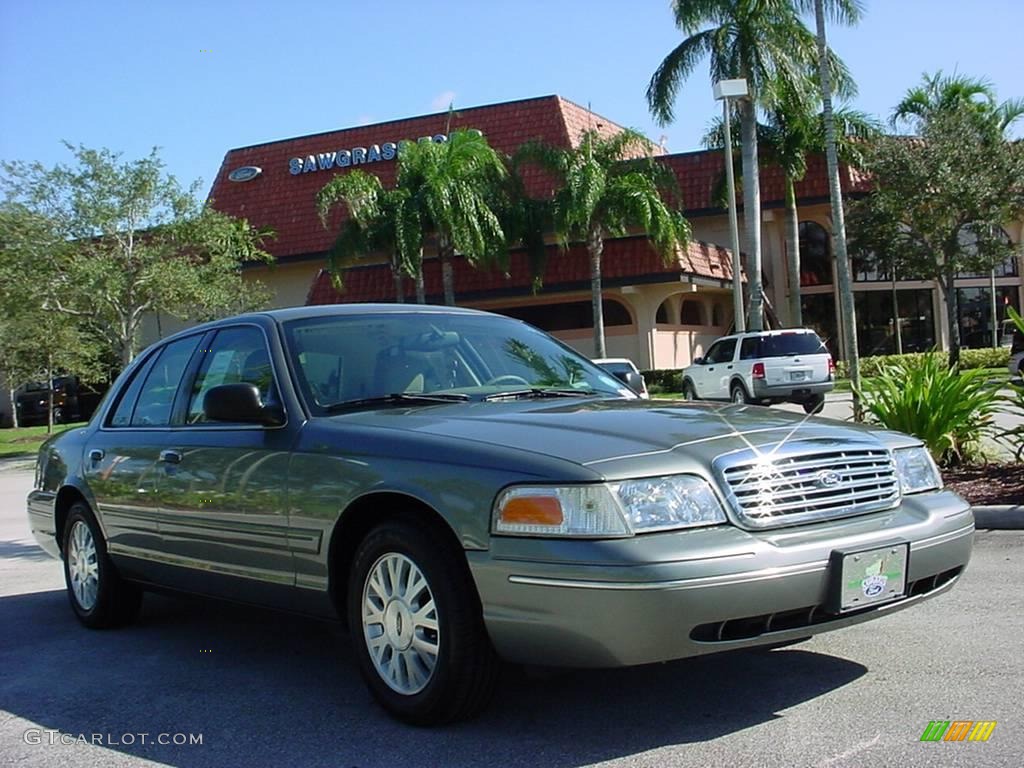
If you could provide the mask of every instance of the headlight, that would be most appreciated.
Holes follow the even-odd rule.
[[[893,451],[902,494],[910,494],[942,488],[941,477],[935,464],[926,448],[921,446],[911,448],[899,449]]]
[[[558,487],[530,486],[513,487],[500,494],[495,505],[492,532],[499,534],[570,537],[622,537],[648,532],[726,523],[725,512],[707,482],[691,474],[623,481],[604,485],[589,485]]]

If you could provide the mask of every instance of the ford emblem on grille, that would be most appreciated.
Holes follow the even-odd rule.
[[[831,470],[823,470],[816,475],[816,483],[819,487],[826,488],[830,488],[835,486],[840,483],[841,479],[840,475],[836,472]]]
[[[262,173],[262,168],[254,166],[244,166],[231,171],[228,177],[231,182],[244,182],[254,179]]]

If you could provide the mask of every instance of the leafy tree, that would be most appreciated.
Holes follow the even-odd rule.
[[[582,240],[586,245],[590,264],[595,356],[606,357],[602,301],[602,257],[605,237],[621,237],[635,229],[646,233],[667,262],[676,256],[678,248],[687,244],[691,228],[682,214],[666,203],[665,198],[674,191],[675,178],[670,170],[649,157],[636,157],[650,148],[648,140],[635,131],[627,130],[604,138],[595,131],[585,131],[577,147],[568,149],[535,143],[524,145],[518,153],[520,162],[534,161],[557,177],[561,183],[551,203],[555,230],[564,248],[573,240]]]
[[[941,70],[932,75],[925,74],[920,84],[910,89],[895,109],[892,120],[894,126],[907,125],[917,133],[922,133],[934,117],[951,113],[962,113],[972,116],[982,125],[986,125],[994,134],[1003,135],[1012,124],[1024,115],[1024,98],[998,102],[993,86],[990,81],[963,75],[945,76]]]
[[[257,306],[268,297],[262,285],[241,279],[240,268],[244,263],[272,260],[259,246],[270,232],[253,228],[247,221],[231,218],[196,200],[196,184],[186,190],[165,170],[156,150],[141,160],[123,162],[120,155],[105,149],[96,150],[68,145],[76,164],[45,168],[40,163],[3,162],[0,180],[6,209],[36,216],[47,225],[46,241],[59,246],[45,259],[46,309],[76,317],[91,324],[125,365],[137,353],[141,324],[146,313],[163,312],[180,318],[200,320]],[[5,251],[5,259],[29,273],[38,258],[38,249],[23,247],[23,243]]]
[[[461,253],[470,263],[478,264],[499,259],[505,254],[506,239],[497,212],[496,191],[507,173],[501,158],[479,131],[458,129],[450,132],[446,142],[411,142],[403,144],[399,152],[397,186],[409,198],[403,205],[410,226],[415,222],[421,239],[400,237],[403,259],[414,263],[426,240],[433,237],[441,264],[444,299],[447,305],[455,304],[453,265],[454,254]]]
[[[866,166],[873,179],[873,193],[851,205],[851,230],[857,250],[897,267],[900,273],[935,279],[943,290],[950,348],[949,367],[958,366],[960,352],[959,315],[955,281],[958,272],[988,270],[1020,249],[1001,236],[1003,223],[1024,215],[1024,143],[1005,141],[988,119],[979,119],[973,108],[936,111],[920,124],[921,134],[918,138],[891,136],[880,139],[867,153]]]
[[[408,190],[401,188],[385,190],[377,177],[357,169],[337,175],[321,189],[317,196],[317,203],[322,222],[327,226],[330,212],[338,204],[344,205],[350,216],[341,229],[328,255],[328,265],[338,287],[342,286],[344,269],[372,254],[387,253],[398,304],[404,302],[404,277],[409,276],[417,280],[419,303],[425,302],[422,291],[422,234],[418,217],[412,207]]]
[[[784,0],[674,0],[672,6],[676,25],[687,37],[666,56],[652,77],[647,90],[648,103],[655,117],[664,124],[672,121],[674,100],[681,84],[705,57],[709,58],[711,79],[743,78],[747,81],[749,97],[740,102],[744,209],[747,251],[750,257],[750,328],[759,331],[763,326],[763,301],[759,175],[757,165],[757,107],[766,105],[770,94],[769,83],[784,83],[787,90],[805,94],[810,86],[809,74],[815,71],[817,60],[815,37],[800,19],[801,3]],[[830,0],[837,12],[856,18],[857,0]],[[833,56],[828,61],[841,82],[851,82],[842,63]]]

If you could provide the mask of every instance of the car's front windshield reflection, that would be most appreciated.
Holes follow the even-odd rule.
[[[285,323],[286,344],[304,396],[314,413],[336,408],[339,403],[354,403],[400,395],[465,394],[476,400],[501,392],[532,392],[556,390],[607,397],[636,397],[618,381],[560,342],[521,322],[496,316],[400,312],[369,315],[317,317]]]

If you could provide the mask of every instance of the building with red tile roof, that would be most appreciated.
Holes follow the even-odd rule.
[[[377,175],[386,187],[395,184],[397,143],[418,140],[441,141],[454,129],[479,129],[496,150],[510,155],[525,142],[538,141],[561,147],[576,146],[587,129],[610,135],[623,127],[560,96],[550,95],[331,131],[228,150],[210,192],[214,207],[277,233],[266,246],[276,259],[275,266],[249,269],[246,275],[264,281],[274,292],[274,305],[395,300],[394,285],[383,258],[346,270],[341,289],[326,271],[326,253],[344,222],[342,211],[335,211],[326,228],[320,221],[314,196],[333,175],[355,167]],[[671,368],[687,365],[731,325],[731,257],[726,216],[719,194],[724,166],[722,152],[702,151],[668,154],[652,141],[649,152],[673,171],[681,189],[683,208],[693,227],[694,241],[666,263],[641,234],[606,240],[603,259],[608,354],[633,358],[641,368]],[[591,354],[591,331],[581,304],[589,305],[589,272],[584,247],[575,244],[565,250],[550,244],[540,292],[535,293],[525,254],[513,251],[504,270],[480,270],[456,259],[455,287],[458,303],[520,316],[550,330],[585,354]],[[838,346],[827,184],[823,157],[810,157],[805,178],[796,185],[801,225],[801,297],[805,325],[815,326],[835,350]],[[779,168],[761,163],[764,279],[767,298],[782,325],[789,319],[784,233],[784,176]],[[942,342],[941,297],[930,282],[900,281],[897,299],[904,339],[921,348]],[[858,272],[858,322],[865,327],[862,355],[892,344],[892,285],[875,271]],[[1009,304],[1021,306],[1020,268],[1016,261],[998,276],[997,287]],[[423,274],[429,302],[441,302],[440,266],[428,252]],[[841,183],[847,196],[869,193],[870,181],[853,169],[841,168]],[[527,170],[528,193],[539,197],[553,191],[553,180],[537,168]],[[965,290],[976,292],[989,282],[981,276],[964,281]],[[415,300],[412,284],[406,286],[405,301]],[[1020,241],[1020,227],[1008,236]]]

